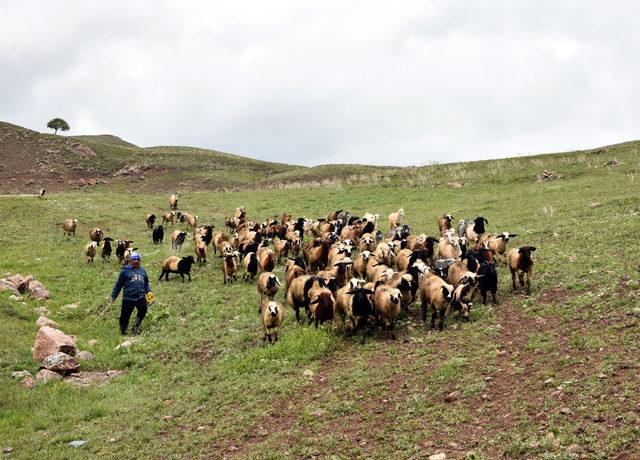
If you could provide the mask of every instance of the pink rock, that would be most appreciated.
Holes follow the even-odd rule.
[[[36,379],[41,382],[46,383],[52,380],[61,380],[63,377],[59,374],[53,371],[46,369],[41,369],[36,375]]]
[[[28,389],[33,389],[35,388],[37,383],[35,379],[34,378],[30,376],[25,376],[20,382],[20,384],[23,388]]]
[[[61,352],[57,352],[53,354],[48,356],[43,360],[42,365],[46,369],[61,373],[69,373],[77,371],[80,367],[80,364],[71,356],[65,353]]]
[[[40,316],[36,322],[37,326],[40,327],[48,326],[53,328],[55,329],[59,329],[59,324],[56,322],[50,319],[45,316]]]
[[[40,362],[48,356],[58,352],[62,352],[72,356],[75,356],[77,349],[72,339],[61,331],[49,326],[45,326],[40,328],[37,334],[32,355],[33,359]]]

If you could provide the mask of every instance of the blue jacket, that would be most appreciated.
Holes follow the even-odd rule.
[[[130,301],[137,301],[151,291],[147,274],[144,268],[140,267],[136,270],[129,264],[122,268],[112,292],[111,298],[115,300],[118,296],[121,290],[123,290],[123,300]]]

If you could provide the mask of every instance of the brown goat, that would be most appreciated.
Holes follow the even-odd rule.
[[[516,290],[516,283],[515,279],[517,271],[520,287],[525,286],[525,274],[526,276],[526,294],[530,296],[530,280],[534,263],[531,253],[537,249],[533,246],[524,246],[520,248],[514,248],[510,250],[507,256],[508,264],[511,272],[512,280],[512,286],[513,290]]]

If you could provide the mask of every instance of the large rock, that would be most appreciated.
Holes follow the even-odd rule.
[[[40,316],[36,322],[36,325],[39,327],[49,326],[55,329],[59,329],[59,324],[56,322],[50,319],[45,316]]]
[[[0,279],[0,291],[8,290],[17,296],[20,295],[20,294],[16,286],[12,283],[6,279],[2,278],[4,279]]]
[[[40,328],[37,334],[32,355],[33,359],[40,362],[48,356],[58,352],[62,352],[72,356],[75,356],[77,349],[75,344],[72,339],[61,331],[48,326],[45,326]]]
[[[41,369],[36,375],[36,379],[41,382],[46,383],[52,380],[61,380],[62,376],[59,374],[51,370],[45,369]]]
[[[20,382],[20,384],[23,388],[28,389],[33,389],[35,388],[37,383],[35,379],[34,378],[30,376],[25,376]]]
[[[46,369],[60,373],[69,373],[77,371],[80,367],[80,364],[71,356],[65,353],[61,352],[57,352],[53,354],[46,357],[42,362],[42,366]]]
[[[28,289],[32,298],[41,299],[50,299],[51,295],[50,291],[48,289],[47,290],[43,284],[36,280],[29,281]]]

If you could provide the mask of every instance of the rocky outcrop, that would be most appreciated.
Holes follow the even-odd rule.
[[[45,369],[59,373],[65,374],[75,372],[80,368],[80,364],[71,356],[65,353],[61,352],[57,352],[48,356],[43,360],[42,365]]]
[[[47,357],[57,352],[61,352],[73,356],[78,352],[75,344],[71,337],[68,336],[59,330],[49,326],[45,326],[40,328],[37,334],[32,355],[33,359],[37,361],[42,361]]]

